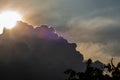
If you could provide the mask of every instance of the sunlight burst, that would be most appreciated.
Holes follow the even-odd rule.
[[[18,13],[14,11],[2,11],[4,12],[0,13],[0,33],[1,33],[4,27],[8,29],[9,29],[13,28],[16,24],[17,21],[21,21],[22,20],[22,16]]]

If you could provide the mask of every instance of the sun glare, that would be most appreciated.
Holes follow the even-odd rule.
[[[0,13],[0,33],[1,33],[4,27],[8,29],[9,29],[13,28],[16,24],[17,21],[21,21],[22,20],[22,16],[18,13],[14,11],[4,11]]]

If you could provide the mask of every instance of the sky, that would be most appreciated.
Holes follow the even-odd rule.
[[[91,58],[94,60],[99,60],[106,63],[109,62],[112,57],[114,57],[114,60],[115,62],[120,61],[120,53],[119,55],[120,49],[120,24],[120,4],[119,6],[120,1],[118,0],[0,0],[0,12],[6,10],[12,10],[17,11],[23,15],[23,21],[34,26],[39,25],[46,24],[55,28],[57,32],[65,38],[70,42],[78,43],[77,44],[77,50],[81,52],[83,55],[85,59]]]

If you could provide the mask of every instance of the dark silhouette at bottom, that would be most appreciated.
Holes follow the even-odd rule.
[[[104,69],[102,70],[98,68],[93,67],[91,66],[92,62],[92,61],[93,60],[89,59],[86,64],[86,68],[85,72],[77,72],[71,69],[66,70],[64,73],[69,76],[68,77],[66,80],[120,80],[120,64],[119,62],[115,68],[115,65],[113,63],[113,59],[112,57],[111,62],[104,66]],[[107,74],[103,73],[106,72],[111,73],[109,75],[106,73]]]

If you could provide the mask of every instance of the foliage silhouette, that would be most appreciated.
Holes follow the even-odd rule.
[[[102,70],[98,68],[93,67],[91,66],[92,62],[91,58],[90,60],[89,58],[88,61],[86,63],[86,68],[85,72],[77,72],[71,69],[66,70],[64,73],[67,75],[68,75],[68,79],[65,80],[120,80],[120,64],[119,62],[115,68],[115,65],[113,63],[113,59],[112,57],[111,62],[104,66],[104,69]],[[111,76],[107,74],[104,74],[105,70],[107,70],[107,72],[111,73]]]

